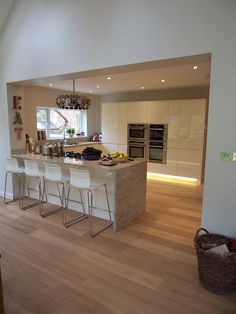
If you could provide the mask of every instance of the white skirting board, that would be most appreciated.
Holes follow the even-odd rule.
[[[6,193],[6,198],[12,200],[13,198],[13,194],[11,193]],[[4,197],[4,191],[0,191],[0,197]]]

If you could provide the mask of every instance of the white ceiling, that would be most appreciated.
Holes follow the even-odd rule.
[[[201,55],[181,58],[135,64],[131,65],[97,70],[70,74],[63,76],[59,76],[52,78],[44,78],[30,81],[20,82],[24,85],[31,85],[58,89],[65,90],[69,92],[73,92],[73,77],[75,80],[75,91],[82,93],[90,93],[91,90],[94,95],[101,95],[121,92],[140,91],[142,86],[145,88],[142,90],[154,90],[172,88],[204,86],[209,86],[210,82],[211,59],[209,54]],[[198,68],[196,70],[192,69],[195,64]],[[106,78],[108,77],[112,78],[109,80]],[[162,82],[163,78],[166,82]],[[49,87],[51,83],[53,86]]]
[[[91,91],[95,94],[104,94],[122,92],[137,91],[141,90],[142,85],[145,90],[154,90],[166,88],[177,88],[195,86],[205,86],[209,85],[210,63],[198,64],[198,69],[193,71],[193,65],[174,66],[172,67],[157,69],[153,69],[140,71],[98,76],[76,79],[75,84],[75,88],[77,92],[88,93]],[[73,81],[71,80],[58,81],[56,82],[52,81],[53,87],[54,88],[71,91],[73,90]],[[49,83],[41,83],[40,86],[49,87]],[[164,78],[165,82],[160,81]],[[112,78],[109,80],[106,78],[108,77]]]
[[[14,0],[0,0],[0,33],[6,21],[12,5]]]

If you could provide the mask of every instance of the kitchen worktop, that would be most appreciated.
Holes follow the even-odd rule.
[[[64,143],[64,147],[71,147],[86,146],[92,146],[97,144],[101,144],[101,142],[96,142],[89,141],[85,142],[81,142],[69,143]]]
[[[66,165],[71,165],[80,166],[88,168],[99,169],[109,169],[109,171],[116,171],[120,169],[123,169],[131,167],[138,164],[147,164],[146,160],[140,159],[128,160],[124,162],[120,162],[118,161],[115,165],[111,166],[101,165],[99,164],[100,160],[92,160],[94,161],[88,160],[90,161],[81,159],[77,160],[75,158],[63,157],[58,158],[56,157],[50,158],[50,157],[39,154],[29,153],[24,153],[22,154],[15,154],[12,156],[18,158],[22,159],[26,159],[37,160],[43,162],[58,163]]]
[[[56,158],[51,158],[40,154],[25,153],[21,154],[14,154],[13,157],[16,157],[22,164],[24,159],[37,160],[42,167],[44,167],[44,163],[57,163],[61,165],[61,169],[64,176],[69,178],[70,174],[69,167],[88,168],[92,179],[92,180],[101,179],[106,182],[113,222],[113,230],[117,231],[121,229],[138,215],[144,212],[146,207],[146,185],[147,161],[140,159],[136,159],[132,161],[122,162],[118,162],[116,165],[110,166],[99,165],[99,161],[76,160],[68,157]],[[94,193],[94,208],[93,212],[95,216],[105,219],[108,218],[106,201],[103,190],[97,189]],[[48,202],[54,204],[58,204],[57,191],[54,183],[49,186],[51,192],[48,198]],[[71,210],[82,211],[81,204],[70,202],[69,207]],[[38,198],[38,194],[34,190],[30,196],[34,198]],[[79,201],[78,196],[79,193],[74,193],[73,199]],[[33,185],[33,180],[31,184]]]

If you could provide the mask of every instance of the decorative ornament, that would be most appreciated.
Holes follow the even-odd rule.
[[[13,109],[22,109],[21,100],[22,102],[22,97],[20,96],[13,96]]]
[[[14,125],[17,124],[22,125],[23,124],[21,116],[19,112],[15,112],[14,115],[14,119],[13,123]]]
[[[21,133],[23,130],[24,129],[20,126],[21,127],[16,127],[14,128],[14,132],[16,132],[17,140],[20,140],[21,138]]]
[[[22,119],[21,117],[20,112],[16,111],[15,113],[14,111],[14,116],[13,125],[15,126],[14,128],[14,132],[16,132],[17,140],[20,140],[21,138],[21,133],[23,130],[22,123],[23,125]]]

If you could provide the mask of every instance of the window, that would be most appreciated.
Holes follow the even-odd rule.
[[[65,109],[51,108],[41,107],[37,107],[37,130],[45,130],[47,139],[57,139],[64,138],[67,129],[71,128],[75,128],[75,134],[83,132],[86,136],[86,125],[85,121],[87,121],[87,116],[86,111],[75,110]]]

